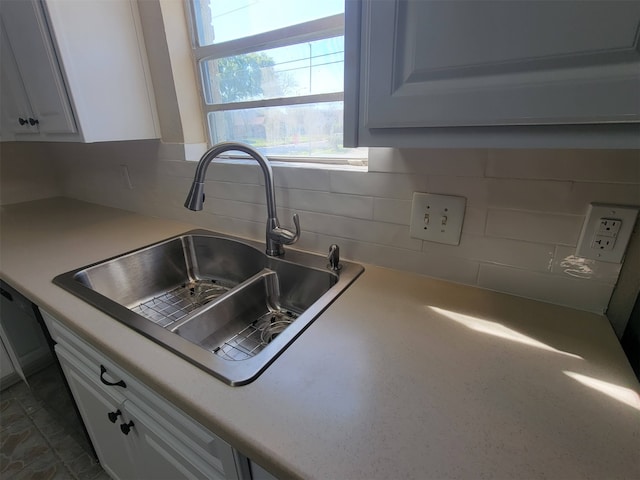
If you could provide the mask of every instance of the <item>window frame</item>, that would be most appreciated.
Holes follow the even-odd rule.
[[[342,13],[249,36],[204,46],[199,45],[196,15],[193,0],[186,0],[194,64],[198,81],[198,87],[204,125],[207,136],[207,142],[210,146],[212,141],[208,118],[209,113],[234,110],[308,104],[344,101],[344,91],[328,93],[213,104],[206,103],[205,85],[207,81],[205,72],[201,65],[203,61],[256,52],[269,49],[282,47],[340,36],[344,36],[345,14]],[[290,156],[269,155],[269,159],[290,163],[307,163],[363,166],[367,166],[367,158],[350,157]],[[238,157],[233,155],[224,155],[229,158]]]

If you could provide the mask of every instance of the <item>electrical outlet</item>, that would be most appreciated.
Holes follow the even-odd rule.
[[[621,263],[637,218],[639,207],[591,203],[589,207],[577,247],[575,256],[615,263]]]
[[[434,242],[455,245],[459,245],[466,203],[466,198],[462,197],[414,192],[413,197],[410,227],[410,233],[412,237]]]
[[[595,236],[593,242],[591,246],[592,249],[607,251],[613,251],[615,243],[615,238],[610,236]]]
[[[601,218],[599,221],[597,234],[602,236],[615,237],[617,236],[620,230],[622,222],[620,219]]]

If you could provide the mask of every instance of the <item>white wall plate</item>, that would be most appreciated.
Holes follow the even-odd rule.
[[[414,192],[413,197],[410,231],[412,237],[434,242],[455,245],[459,245],[466,203],[466,197],[464,197]]]
[[[614,263],[621,263],[634,227],[640,208],[635,206],[612,205],[595,203],[590,203],[576,251],[576,256]]]

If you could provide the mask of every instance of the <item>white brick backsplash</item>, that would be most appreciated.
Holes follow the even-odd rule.
[[[447,257],[416,251],[407,250],[390,246],[379,245],[365,242],[327,236],[319,234],[306,234],[305,240],[301,240],[302,248],[317,251],[324,253],[331,243],[337,243],[340,247],[342,257],[356,261],[375,264],[380,266],[405,270],[429,276],[466,284],[475,284],[478,270],[478,262],[458,257]]]
[[[640,150],[517,150],[505,149],[503,150],[490,150],[488,154],[488,161],[486,175],[490,177],[544,179],[622,183],[640,183]]]
[[[195,162],[179,161],[158,161],[157,168],[158,174],[161,175],[171,177],[180,177],[193,179],[197,165]]]
[[[481,264],[477,283],[481,287],[547,302],[599,313],[603,313],[606,309],[614,286],[590,280],[570,278],[494,265]]]
[[[487,214],[487,210],[483,208],[479,208],[467,206],[465,210],[465,214],[463,223],[462,232],[464,234],[483,235],[485,230]]]
[[[403,225],[409,225],[410,221],[412,205],[412,201],[408,200],[403,200],[384,198],[374,198],[374,204],[373,219],[378,221]]]
[[[392,246],[420,251],[423,241],[409,237],[409,227],[405,226],[343,217],[332,215],[310,212],[299,213],[301,226],[304,230],[326,235],[372,243]],[[287,218],[283,213],[280,218]]]
[[[380,148],[369,148],[369,172],[412,173],[427,175],[441,175],[483,177],[487,158],[487,149],[402,149]]]
[[[344,258],[403,270],[596,312],[604,311],[619,275],[621,265],[581,260],[573,255],[589,202],[640,204],[640,153],[636,151],[530,150],[435,150],[371,148],[369,172],[274,165],[278,213],[281,224],[291,229],[293,212],[300,214],[302,236],[295,248],[326,254],[330,243],[339,243]],[[36,147],[56,157],[51,161],[61,192],[69,197],[189,222],[200,227],[264,242],[266,212],[263,174],[252,160],[233,162],[216,161],[210,165],[206,178],[204,211],[191,212],[182,207],[195,172],[196,162],[157,160],[158,142],[123,142],[91,145],[48,144]],[[412,192],[437,193],[464,196],[467,202],[460,246],[441,245],[409,237]],[[134,189],[125,189],[119,165],[127,164]]]
[[[427,252],[415,253],[409,251],[390,248],[378,248],[372,252],[374,254],[369,262],[392,268],[400,269],[455,282],[467,284],[476,284],[479,262],[460,257],[448,257]]]
[[[570,195],[572,186],[571,182],[552,181],[501,179],[488,179],[488,207],[518,209],[545,212],[562,212],[564,207],[567,203]]]
[[[438,255],[454,257],[462,257],[477,261],[507,265],[534,271],[550,272],[555,249],[553,245],[542,244],[505,239],[463,234],[459,246],[448,245],[424,241],[423,246],[423,252]]]
[[[414,191],[425,191],[427,184],[427,177],[421,175],[399,174],[393,174],[370,172],[354,172],[330,171],[331,188],[331,192],[362,195],[407,200],[411,199]]]
[[[366,219],[373,219],[373,198],[369,197],[308,190],[286,189],[278,189],[277,194],[278,207],[288,208],[295,211],[306,211],[331,214],[346,217]]]
[[[444,176],[429,176],[425,193],[445,194],[462,196],[467,199],[467,205],[482,208],[486,207],[488,203],[488,196],[489,180],[482,178],[456,177]]]
[[[249,203],[220,199],[208,199],[204,202],[203,211],[212,215],[230,217],[257,222],[262,221],[266,224],[267,212],[266,205]]]
[[[569,213],[586,214],[589,203],[594,202],[633,205],[640,206],[640,184],[584,183],[574,183],[571,190],[570,196],[565,204],[559,206],[560,210]]]
[[[266,204],[266,199],[264,186],[253,184],[245,184],[215,181],[206,180],[204,189],[206,198],[213,198],[233,200],[249,203],[262,204]],[[188,179],[189,185],[190,186],[192,179]],[[183,196],[186,198],[186,192]]]
[[[576,252],[574,247],[561,246],[557,245],[552,266],[552,272],[560,276],[590,280],[594,280],[612,285],[616,284],[622,265],[608,262],[603,262],[590,259],[586,259],[576,256]]]
[[[289,166],[273,167],[275,183],[277,187],[311,190],[330,191],[330,171],[328,170],[305,168],[297,168]]]
[[[506,210],[497,210],[489,209],[486,227],[486,235],[535,242],[576,246],[579,237],[584,219],[582,216],[548,214],[531,212]]]
[[[207,171],[206,179],[227,182],[259,185],[264,183],[262,171],[256,162],[249,160],[236,160],[232,161],[222,160],[215,160],[209,164]],[[197,162],[181,161],[160,161],[158,164],[158,170],[161,175],[183,177],[192,179],[194,178]]]

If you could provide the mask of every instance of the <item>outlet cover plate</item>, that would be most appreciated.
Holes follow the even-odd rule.
[[[635,206],[614,205],[595,203],[590,203],[576,251],[576,256],[596,260],[613,263],[621,263],[634,227],[640,208]],[[618,230],[615,234],[606,234],[610,238],[614,238],[613,249],[601,245],[602,242],[596,242],[596,237],[603,240],[602,221],[610,222],[613,220],[619,221]]]
[[[429,241],[453,245],[459,245],[466,204],[466,198],[464,197],[414,192],[413,197],[410,227],[410,236]]]

